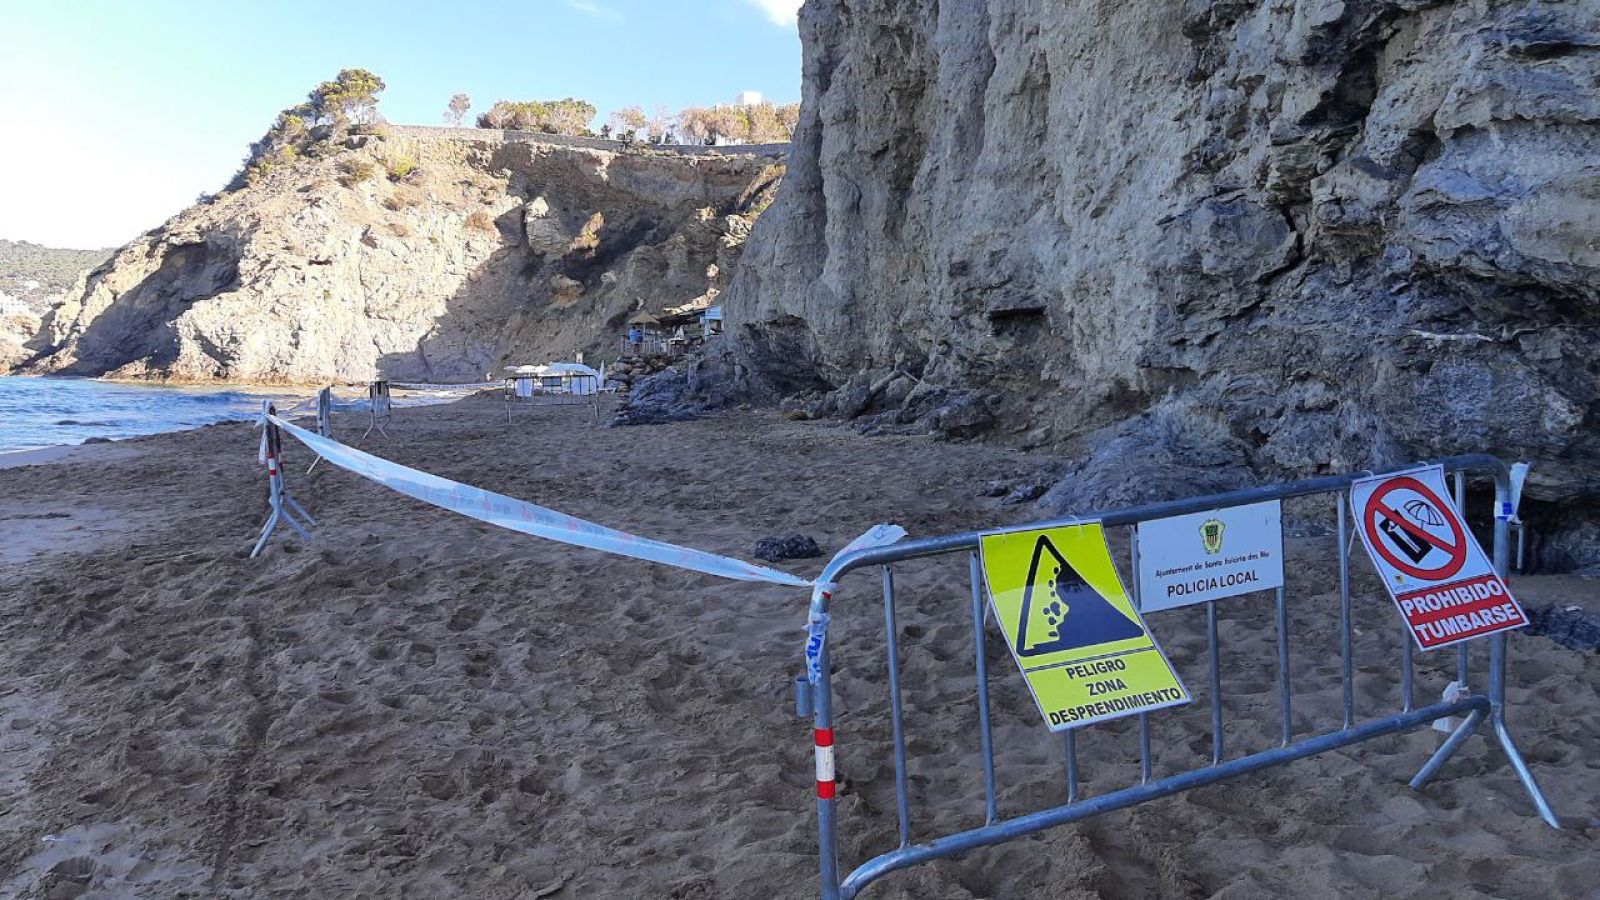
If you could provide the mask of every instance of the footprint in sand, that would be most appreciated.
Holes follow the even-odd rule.
[[[437,657],[437,650],[434,646],[419,642],[413,642],[408,651],[408,661],[425,668],[430,668],[435,664]]]

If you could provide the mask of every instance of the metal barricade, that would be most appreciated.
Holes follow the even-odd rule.
[[[368,395],[370,422],[368,427],[359,440],[364,440],[375,430],[385,438],[390,439],[384,427],[392,418],[392,398],[389,381],[385,380],[379,380],[368,383]]]
[[[332,386],[327,386],[320,390],[317,397],[316,418],[316,429],[318,434],[325,437],[332,438],[332,415],[334,406]],[[322,460],[322,456],[317,456],[307,470],[306,474],[311,474]]]
[[[1335,730],[1295,735],[1289,661],[1289,619],[1284,588],[1277,588],[1273,613],[1276,631],[1279,746],[1231,759],[1226,757],[1216,601],[1206,602],[1211,738],[1209,765],[1153,779],[1150,721],[1163,713],[1138,714],[1140,783],[1091,798],[1082,797],[1075,730],[1062,734],[1067,803],[1003,819],[1000,808],[985,652],[986,604],[979,555],[981,532],[917,540],[840,555],[822,573],[811,602],[812,641],[808,646],[808,677],[797,678],[797,712],[812,717],[815,729],[821,893],[824,900],[849,900],[872,882],[892,872],[1268,768],[1456,716],[1466,716],[1410,781],[1410,787],[1421,790],[1486,720],[1542,819],[1552,827],[1561,826],[1509,733],[1505,717],[1506,635],[1488,636],[1488,692],[1465,692],[1419,708],[1413,701],[1414,664],[1409,634],[1400,658],[1402,711],[1357,724],[1354,702],[1352,616],[1348,553],[1353,535],[1346,499],[1352,482],[1375,474],[1365,471],[1018,526],[1017,531],[1098,522],[1107,530],[1157,519],[1267,501],[1331,494],[1336,496],[1340,609],[1339,614],[1342,721]],[[907,749],[893,565],[906,560],[966,553],[971,600],[978,737],[984,801],[984,825],[914,843],[907,769]],[[837,585],[849,572],[875,566],[881,571],[898,845],[865,861],[841,876],[834,762],[834,701],[827,630]],[[1491,455],[1450,456],[1435,463],[1454,473],[1457,507],[1464,510],[1465,471],[1485,473],[1494,478],[1497,511],[1509,508],[1511,490],[1507,467]],[[1510,553],[1508,516],[1496,514],[1493,528],[1493,565],[1504,576]],[[1461,644],[1455,659],[1457,680],[1464,686],[1469,681],[1467,644]]]
[[[551,376],[529,375],[513,375],[503,379],[502,392],[506,405],[508,424],[513,424],[513,408],[518,402],[540,406],[587,405],[591,407],[593,423],[598,425],[600,400],[603,394],[603,381],[599,376],[580,374],[562,374]]]

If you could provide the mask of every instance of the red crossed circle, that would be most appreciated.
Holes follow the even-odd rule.
[[[1455,575],[1466,564],[1468,541],[1464,528],[1456,515],[1428,486],[1410,476],[1400,476],[1384,481],[1369,497],[1363,515],[1363,526],[1370,544],[1386,561],[1400,571],[1424,581],[1442,581]],[[1388,495],[1399,489],[1411,490],[1419,495],[1439,512],[1451,529],[1453,541],[1449,542],[1413,524],[1383,501]],[[1388,542],[1386,537],[1377,531],[1377,522],[1380,514],[1413,537],[1445,552],[1448,556],[1442,566],[1423,568],[1398,555]]]

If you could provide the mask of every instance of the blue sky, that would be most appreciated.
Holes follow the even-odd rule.
[[[672,107],[732,101],[739,90],[758,90],[777,103],[799,100],[800,49],[793,15],[800,0],[525,0],[519,3],[344,0],[340,2],[237,3],[221,0],[0,0],[0,112],[7,122],[0,140],[0,237],[68,247],[119,246],[225,182],[277,112],[344,67],[368,67],[387,81],[380,108],[391,122],[438,125],[451,94],[469,92],[477,112],[498,99],[585,98],[605,113],[623,105]]]

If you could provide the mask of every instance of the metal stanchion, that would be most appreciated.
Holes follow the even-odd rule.
[[[379,380],[369,383],[369,401],[370,423],[368,428],[363,434],[361,440],[366,439],[375,429],[387,440],[389,436],[382,425],[389,420],[392,414],[392,402],[388,380]]]
[[[317,433],[323,437],[332,438],[332,425],[331,421],[332,409],[332,386],[324,388],[319,392],[317,402]],[[306,474],[311,474],[322,459],[319,454],[313,461]]]
[[[306,542],[311,542],[311,536],[295,517],[295,513],[304,518],[309,525],[316,525],[315,520],[288,494],[284,485],[281,466],[282,454],[281,432],[270,418],[276,414],[276,408],[269,402],[264,402],[262,424],[264,430],[261,457],[268,475],[268,492],[269,516],[251,553],[251,558],[257,557],[264,548],[280,521],[285,522]]]

